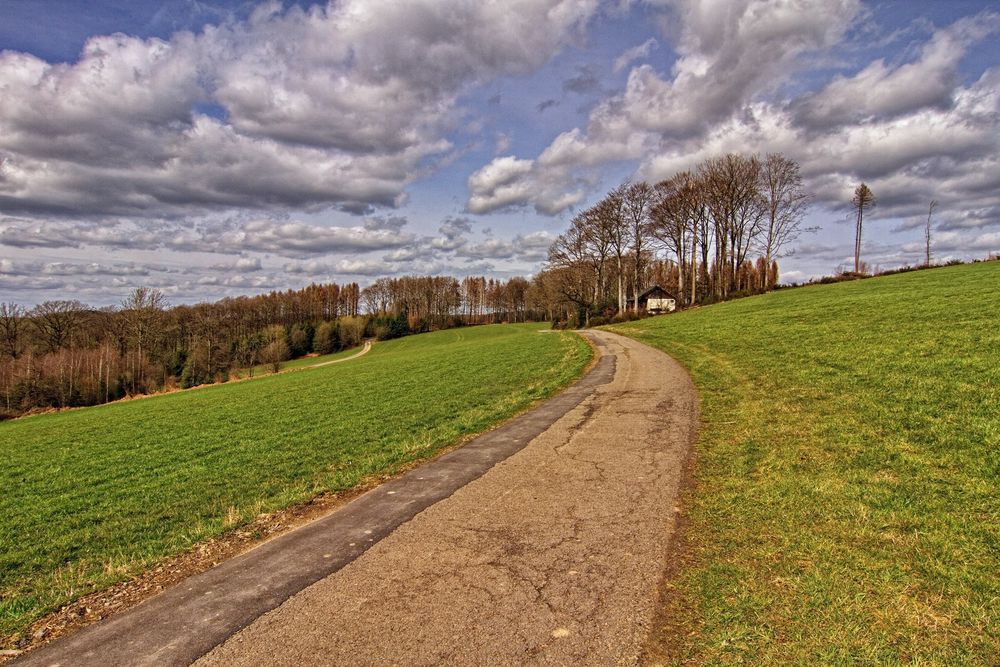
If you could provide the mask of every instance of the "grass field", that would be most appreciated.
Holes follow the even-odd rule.
[[[663,349],[688,366],[701,393],[703,413],[684,567],[671,585],[660,646],[666,663],[723,664],[1000,664],[1000,299],[1000,261],[924,271],[848,283],[791,290],[619,326],[612,329]]]
[[[534,324],[457,329],[378,343],[367,355],[343,364],[55,414],[42,415],[0,424],[0,489],[0,639],[10,645],[33,619],[69,600],[128,576],[157,560],[269,511],[305,500],[321,492],[348,489],[373,476],[389,473],[508,418],[576,378],[591,357],[589,348],[576,334],[540,334]]]

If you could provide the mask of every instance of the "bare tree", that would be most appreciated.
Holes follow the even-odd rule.
[[[805,192],[798,164],[780,154],[768,154],[761,165],[761,189],[766,208],[766,225],[762,241],[762,254],[767,267],[779,256],[783,247],[797,239],[803,231],[813,231],[813,229],[803,229],[801,225],[811,197]],[[765,271],[761,277],[763,290],[769,289],[769,271]]]
[[[626,191],[630,183],[627,181],[609,193],[596,207],[602,225],[606,225],[611,238],[611,247],[616,258],[618,294],[617,303],[617,309],[620,314],[625,308],[624,259],[630,246],[629,226],[625,216],[624,201]]]
[[[581,224],[572,225],[567,232],[559,236],[550,248],[548,265],[557,291],[568,301],[575,305],[583,314],[585,326],[589,326],[589,316],[595,294],[594,287],[596,276],[592,263],[592,256],[588,247],[586,227]]]
[[[21,349],[21,338],[25,312],[23,308],[15,303],[0,303],[0,343],[3,353],[17,359]]]
[[[633,310],[638,311],[639,294],[643,287],[641,283],[645,262],[645,254],[648,250],[650,219],[650,212],[655,200],[655,191],[648,183],[641,181],[629,185],[623,192],[623,213],[628,225],[627,233],[630,238],[633,258],[632,286],[633,290]]]
[[[650,229],[653,236],[660,241],[667,250],[676,256],[678,268],[678,296],[683,300],[685,296],[685,268],[690,273],[689,282],[691,289],[690,303],[694,303],[694,287],[697,279],[696,242],[699,221],[704,209],[701,199],[697,177],[690,172],[685,171],[656,185],[657,201],[650,213],[651,222]]]
[[[74,334],[82,319],[86,306],[77,300],[54,300],[41,303],[30,311],[31,320],[40,337],[51,351],[56,351],[71,344]]]
[[[575,216],[571,224],[577,227],[585,246],[589,249],[589,259],[595,273],[593,303],[597,303],[605,291],[607,271],[607,261],[610,256],[616,228],[612,221],[602,215],[599,205],[588,209]]]
[[[166,306],[166,298],[159,290],[146,287],[137,287],[122,301],[120,315],[124,322],[128,337],[137,352],[134,360],[130,357],[132,384],[131,392],[135,393],[146,381],[145,371],[146,363],[155,339],[161,335],[162,329],[160,322],[163,310]],[[231,308],[225,311],[231,313]]]
[[[938,202],[937,200],[931,200],[929,205],[925,230],[925,266],[930,266],[932,257],[931,251],[932,235],[932,230],[931,223],[933,214],[937,208]]]
[[[700,168],[707,205],[713,221],[716,255],[715,293],[724,299],[734,285],[737,269],[746,259],[760,229],[765,212],[760,190],[760,178],[761,164],[757,157],[731,153],[724,156],[707,160]]]
[[[856,223],[855,258],[854,269],[855,273],[859,273],[861,269],[861,254],[862,238],[863,216],[865,210],[875,205],[875,195],[863,181],[855,190],[852,203],[857,212]]]

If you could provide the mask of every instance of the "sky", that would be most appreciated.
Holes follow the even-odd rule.
[[[803,234],[780,260],[782,281],[798,283],[853,264],[854,226],[849,203],[855,185],[866,181],[878,200],[866,221],[863,260],[883,268],[922,262],[928,205],[934,199],[934,260],[983,258],[1000,250],[1000,3],[986,1],[734,0],[342,0],[328,4],[306,2],[0,0],[0,300],[30,306],[49,299],[76,299],[99,306],[116,304],[137,285],[159,288],[175,305],[305,286],[311,282],[372,282],[376,277],[409,274],[524,276],[541,270],[548,247],[574,216],[627,178],[656,182],[725,152],[781,153],[799,163],[813,201]]]

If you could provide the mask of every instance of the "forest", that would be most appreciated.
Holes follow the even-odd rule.
[[[228,380],[235,371],[264,364],[276,368],[281,361],[310,354],[327,354],[358,345],[367,337],[386,339],[434,329],[495,322],[521,322],[546,316],[543,310],[529,311],[529,281],[518,277],[503,281],[481,277],[408,276],[380,279],[363,289],[357,284],[314,284],[299,290],[278,291],[256,296],[228,298],[212,303],[169,306],[163,292],[138,286],[118,307],[93,308],[75,300],[51,300],[26,309],[14,303],[0,303],[0,415],[9,419],[35,410],[100,404],[126,397]]]

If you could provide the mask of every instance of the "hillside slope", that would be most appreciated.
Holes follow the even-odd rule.
[[[657,649],[670,661],[774,663],[990,664],[1000,651],[1000,300],[1000,261],[909,273],[856,282],[784,291],[612,328],[669,352],[689,368],[702,394],[703,420],[684,567],[671,585]]]
[[[508,418],[577,377],[592,355],[587,345],[573,333],[539,335],[539,325],[498,325],[451,330],[378,343],[370,353],[346,363],[74,411],[37,416],[0,424],[0,489],[0,638],[9,646],[34,618],[58,605],[134,573],[157,560],[268,512],[320,494],[348,489],[371,477],[384,475]]]

